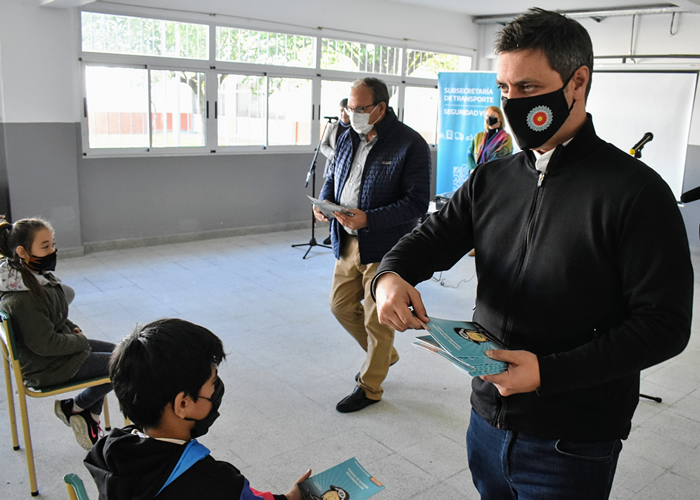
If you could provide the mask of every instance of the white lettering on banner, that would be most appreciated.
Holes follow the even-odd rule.
[[[444,100],[448,102],[468,102],[487,103],[494,104],[494,96],[475,96],[453,95],[444,95]]]
[[[443,114],[448,115],[453,115],[474,116],[483,116],[483,110],[469,109],[451,109],[447,108],[443,110]]]
[[[476,94],[493,95],[493,88],[461,88],[449,87],[444,89],[444,94]]]

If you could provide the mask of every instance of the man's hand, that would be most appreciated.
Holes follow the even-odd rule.
[[[286,494],[287,500],[304,500],[300,490],[297,484],[307,479],[311,476],[311,469],[308,469],[306,473],[302,477],[297,480],[295,484],[290,491]]]
[[[357,230],[363,228],[367,226],[367,217],[365,212],[359,209],[348,209],[346,210],[354,214],[354,216],[345,215],[341,212],[333,212],[336,218],[340,224],[352,230]]]
[[[76,326],[73,330],[74,333],[81,335],[83,335],[83,334],[82,330],[78,327]]]
[[[316,220],[324,222],[329,222],[329,220],[318,208],[314,206],[313,209],[314,215],[316,219]],[[326,201],[328,200],[323,200]]]
[[[493,359],[509,363],[508,369],[500,374],[480,376],[482,380],[493,383],[496,387],[502,396],[509,396],[515,394],[531,392],[536,390],[541,385],[538,359],[536,355],[528,351],[488,350],[485,354]]]
[[[377,279],[375,291],[379,322],[396,330],[402,332],[408,329],[422,329],[421,321],[425,323],[429,322],[420,294],[415,288],[396,274],[390,272],[382,275]],[[412,306],[416,316],[414,316],[408,306]]]

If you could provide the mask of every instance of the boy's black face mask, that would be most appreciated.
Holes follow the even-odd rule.
[[[208,415],[202,419],[198,420],[189,418],[184,419],[190,421],[195,421],[195,424],[191,431],[192,440],[206,434],[213,423],[219,416],[218,408],[220,407],[225,390],[223,381],[218,376],[215,383],[215,389],[210,399],[199,395],[199,398],[205,399],[210,401],[212,405],[212,408]]]
[[[521,150],[536,149],[544,145],[551,139],[567,120],[576,100],[569,106],[565,98],[564,90],[571,79],[571,76],[559,90],[544,94],[529,97],[509,99],[505,97],[501,98],[502,108],[517,142]]]

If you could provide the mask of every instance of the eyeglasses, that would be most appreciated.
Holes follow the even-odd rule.
[[[378,104],[373,104],[366,106],[360,106],[353,108],[348,107],[344,108],[349,112],[354,113],[364,113],[370,108],[375,107],[379,104],[377,103]]]

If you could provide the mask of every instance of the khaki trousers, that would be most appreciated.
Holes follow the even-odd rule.
[[[383,392],[381,384],[387,375],[390,365],[398,361],[399,355],[393,346],[394,330],[379,323],[377,313],[376,305],[370,294],[370,285],[380,263],[361,265],[357,237],[342,233],[340,259],[336,261],[329,304],[332,312],[341,325],[349,332],[367,353],[366,359],[361,368],[357,385],[364,389],[368,398],[376,400],[381,399]]]

